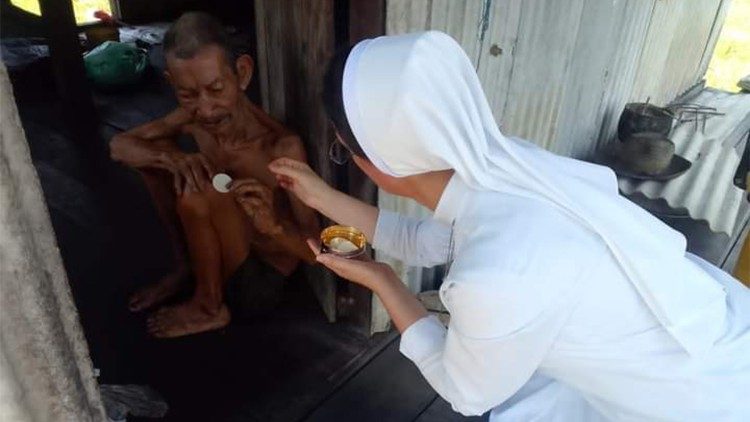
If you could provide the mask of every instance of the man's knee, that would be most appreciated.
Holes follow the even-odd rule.
[[[191,193],[186,193],[180,196],[177,201],[177,212],[182,217],[190,217],[194,218],[198,217],[203,218],[209,218],[210,216],[211,208],[209,195],[198,192],[193,192]]]

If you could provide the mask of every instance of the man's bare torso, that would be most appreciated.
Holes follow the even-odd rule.
[[[300,141],[296,136],[273,121],[261,110],[254,107],[253,111],[258,120],[245,126],[244,132],[251,135],[229,139],[219,140],[213,135],[193,124],[188,124],[185,131],[193,136],[201,153],[209,160],[217,173],[226,173],[234,180],[255,179],[273,191],[275,214],[282,220],[293,221],[294,217],[291,207],[289,195],[279,187],[275,177],[268,168],[269,164],[276,159],[287,155],[292,144]],[[247,220],[246,229],[251,233],[251,249],[269,261],[285,260],[284,254],[262,248],[264,236]]]

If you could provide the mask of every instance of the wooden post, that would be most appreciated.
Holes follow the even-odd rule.
[[[346,15],[348,19],[346,25],[347,31],[348,45],[354,45],[362,40],[384,35],[385,31],[385,0],[349,0],[346,4],[348,8]],[[365,332],[373,335],[373,314],[384,311],[377,298],[373,296],[371,291],[361,286],[349,283],[347,287],[351,321]],[[373,205],[377,205],[377,188],[371,180],[358,169],[351,161],[346,170],[346,191],[351,195]]]
[[[260,80],[262,104],[266,111],[299,134],[305,144],[310,164],[328,183],[334,184],[334,169],[327,156],[327,150],[333,135],[322,105],[322,81],[326,65],[335,49],[333,14],[333,0],[299,1],[255,0],[258,74]],[[319,266],[313,266],[307,273],[308,279],[329,321],[336,320],[336,277]]]
[[[353,165],[338,169],[328,158],[327,151],[334,135],[321,101],[323,75],[336,48],[384,33],[385,1],[360,0],[356,1],[334,0],[305,1],[299,0],[278,1],[255,0],[258,74],[260,80],[262,104],[266,111],[300,134],[306,145],[309,159],[313,168],[330,184],[372,204],[376,203],[376,187]],[[315,268],[309,275],[313,287],[329,320],[333,321],[338,314],[370,334],[372,297],[369,291],[347,282],[338,282],[332,274]]]
[[[97,124],[97,114],[91,96],[91,92],[86,77],[81,50],[78,39],[78,31],[71,2],[58,0],[40,0],[39,2],[48,42],[55,83],[61,101],[62,113],[71,136],[80,147],[82,152],[90,158],[92,163],[98,163],[102,156],[103,144],[97,140],[96,128]]]

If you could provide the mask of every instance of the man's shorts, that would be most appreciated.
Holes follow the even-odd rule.
[[[226,301],[233,318],[247,318],[268,312],[277,307],[282,298],[286,277],[270,265],[251,254],[227,281],[226,286]]]

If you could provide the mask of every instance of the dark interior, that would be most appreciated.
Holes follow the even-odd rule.
[[[127,296],[140,286],[155,281],[170,268],[172,258],[166,234],[138,174],[108,159],[107,144],[114,134],[163,115],[175,107],[175,98],[161,75],[165,63],[160,46],[149,48],[150,69],[140,85],[123,92],[93,92],[96,116],[82,116],[96,132],[90,139],[81,139],[80,132],[71,129],[66,106],[59,95],[50,58],[45,56],[27,65],[8,68],[35,167],[43,187],[50,215],[95,367],[101,384],[143,384],[155,388],[171,407],[166,420],[228,421],[233,420],[283,421],[300,419],[329,394],[360,355],[386,336],[371,338],[345,322],[329,324],[300,270],[286,286],[284,303],[270,314],[249,320],[234,321],[224,330],[172,340],[154,340],[145,333],[146,314],[133,314],[126,309]],[[207,7],[205,2],[163,2],[162,7],[133,14],[135,21],[166,20],[178,15],[181,10],[207,9],[238,29],[249,40],[252,36],[252,2],[228,1]],[[3,0],[3,39],[22,37],[32,44],[45,45],[45,31],[40,18],[19,11]],[[255,83],[248,93],[257,102],[258,91]]]

